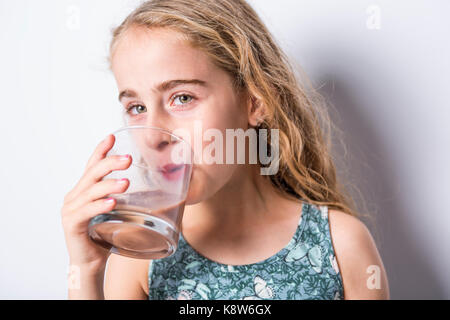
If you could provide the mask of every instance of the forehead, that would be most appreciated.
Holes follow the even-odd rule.
[[[161,81],[174,78],[185,77],[208,78],[219,71],[206,54],[202,51],[193,47],[183,35],[175,31],[168,29],[150,29],[142,27],[132,27],[124,32],[118,40],[111,57],[111,68],[118,82],[129,82],[135,80],[146,78],[147,82],[151,78],[157,81]]]

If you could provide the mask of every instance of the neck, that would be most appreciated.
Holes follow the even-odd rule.
[[[238,234],[255,225],[267,223],[285,213],[288,205],[287,200],[277,193],[267,176],[263,176],[259,174],[259,167],[255,165],[240,165],[228,183],[223,187],[212,197],[200,203],[186,207],[183,220],[184,227],[191,227],[197,229],[212,231],[220,231],[221,233]]]

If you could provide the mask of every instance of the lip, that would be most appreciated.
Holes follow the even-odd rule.
[[[167,164],[160,168],[159,171],[166,180],[172,181],[179,180],[183,175],[185,171],[186,165],[184,164]]]

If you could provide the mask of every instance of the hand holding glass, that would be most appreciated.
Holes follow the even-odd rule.
[[[183,214],[192,171],[192,149],[186,141],[168,131],[159,128],[143,126],[128,126],[113,133],[116,139],[113,147],[106,156],[131,154],[132,162],[128,169],[120,171],[113,171],[101,180],[127,178],[131,184],[124,193],[108,195],[116,200],[116,206],[111,212],[99,215],[90,220],[88,229],[89,235],[93,241],[117,254],[135,258],[150,259],[158,259],[166,257],[174,253],[177,247]]]

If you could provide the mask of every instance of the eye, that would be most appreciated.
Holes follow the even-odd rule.
[[[173,97],[172,101],[174,101],[178,99],[181,103],[182,104],[175,104],[175,106],[181,106],[189,103],[195,98],[191,96],[186,94],[181,94]]]
[[[130,114],[131,110],[135,107],[138,112],[138,114],[146,112],[147,110],[145,106],[136,104],[137,105],[132,105],[127,108],[126,111],[127,114]],[[143,112],[140,112],[141,111]]]

